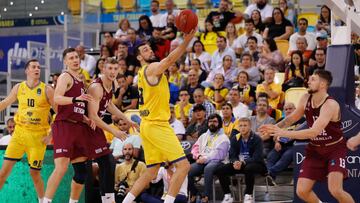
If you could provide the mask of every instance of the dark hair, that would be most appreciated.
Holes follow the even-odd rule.
[[[239,72],[237,76],[238,79],[240,75],[241,74],[245,74],[247,78],[248,81],[249,79],[249,74],[245,71],[243,70]]]
[[[290,70],[292,74],[292,76],[295,76],[295,72],[296,68],[293,62],[293,55],[297,54],[298,55],[300,56],[300,62],[299,66],[301,75],[303,76],[305,75],[304,72],[304,62],[303,57],[301,51],[297,50],[295,52],[294,50],[291,54]]]
[[[308,20],[305,18],[301,18],[297,20],[299,21],[297,22],[304,21],[305,21],[306,25],[308,25]]]
[[[116,78],[117,79],[124,78],[126,81],[126,76],[123,74],[119,73]]]
[[[254,36],[250,36],[249,38],[248,36],[247,42],[250,40],[254,40],[256,43],[257,45],[258,41],[257,38]]]
[[[273,38],[265,38],[264,40],[269,46],[270,51],[272,52],[277,50],[278,49],[276,43]]]
[[[230,103],[226,102],[222,104],[222,107],[227,106],[229,106],[232,111],[233,109],[233,107]]]
[[[144,42],[140,44],[135,47],[135,56],[136,58],[139,54],[140,56],[140,49],[138,49],[142,46],[146,45],[147,43]]]
[[[30,60],[26,62],[25,67],[25,69],[27,69],[31,62],[40,62],[36,59],[30,59]]]
[[[107,32],[112,38],[113,37],[113,33],[109,31],[104,32],[104,36]]]
[[[152,5],[152,3],[156,3],[158,7],[160,5],[159,1],[155,0],[152,0],[151,3]]]
[[[123,41],[120,41],[118,44],[118,46],[121,45],[128,47],[128,46],[127,42]]]
[[[272,12],[272,24],[275,24],[274,13],[277,9],[280,13],[282,18],[282,22],[286,20],[286,19],[283,12],[279,7],[275,7]]]
[[[258,96],[258,98],[263,97],[267,99],[269,98],[268,94],[267,94],[264,92],[260,92]]]
[[[141,34],[141,32],[146,32],[146,30],[145,30],[141,27],[140,23],[142,20],[146,20],[149,26],[148,28],[148,32],[152,32],[153,31],[153,27],[152,23],[150,19],[147,15],[144,15],[140,16],[140,17],[138,21],[139,25],[138,31],[137,29],[138,34]]]
[[[226,37],[222,36],[218,36],[218,40],[220,38],[224,39],[225,43],[227,42],[227,41]]]
[[[197,62],[201,67],[201,61],[197,58],[190,60],[190,65],[191,63],[191,61],[197,61]]]
[[[189,93],[188,89],[187,89],[183,87],[183,89],[182,87],[179,91],[179,93],[185,91],[188,93]]]
[[[163,31],[165,29],[162,27],[153,27],[153,30],[159,31]]]
[[[328,86],[330,86],[332,82],[333,78],[331,72],[327,70],[319,69],[318,69],[312,74],[317,75],[318,75],[321,79],[326,80]]]
[[[100,72],[99,65],[100,61],[104,61],[105,63],[105,59],[103,58],[99,58],[96,63],[95,72],[94,70],[94,75],[96,75],[100,74]]]
[[[255,24],[253,20],[254,19],[249,18],[245,20],[245,24],[248,23],[252,23],[254,26]]]
[[[226,55],[224,56],[223,57],[222,62],[224,62],[226,57],[231,58],[232,61],[232,57],[230,55]]]
[[[244,59],[242,58],[246,56],[250,57],[250,60],[253,61],[253,59],[252,55],[248,52],[244,52],[241,56],[241,61]]]
[[[73,48],[66,48],[63,52],[62,56],[63,58],[64,59],[68,53],[72,52],[76,52],[77,51]]]
[[[214,31],[214,25],[212,20],[208,19],[206,19],[205,22],[206,24],[208,22],[209,23],[213,26],[213,30],[210,32],[215,32],[217,34],[218,38],[219,36],[218,32]],[[207,35],[209,31],[207,29],[205,24],[204,38],[205,41]]]
[[[315,54],[317,50],[322,50],[326,56],[327,49],[319,47],[320,48],[316,48],[315,52]]]
[[[15,122],[13,117],[10,117],[6,122],[7,126],[9,123],[10,122]]]
[[[331,11],[329,7],[325,5],[323,5],[322,7],[321,5],[320,12],[320,21],[323,22],[328,22],[330,25],[331,19]],[[321,15],[321,11],[323,8],[327,9],[329,11],[329,15],[328,19],[326,19]]]
[[[194,41],[192,48],[192,52],[195,52],[194,48],[195,44],[199,43],[197,44],[201,44],[203,51],[205,51],[205,49],[204,44],[199,40],[195,40],[197,41]]]
[[[218,127],[219,129],[222,128],[222,123],[223,125],[222,119],[220,115],[216,113],[211,114],[208,118],[208,123],[209,121],[210,120],[216,118],[218,121]]]
[[[100,57],[101,55],[102,49],[104,48],[108,50],[109,54],[110,58],[111,57],[113,56],[113,52],[111,50],[108,46],[103,45],[100,50]]]

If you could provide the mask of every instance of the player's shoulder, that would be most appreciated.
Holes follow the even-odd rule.
[[[337,108],[339,107],[339,103],[333,98],[331,97],[329,98],[325,101],[323,106],[328,107],[330,109]]]

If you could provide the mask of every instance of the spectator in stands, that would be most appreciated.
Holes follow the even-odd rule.
[[[328,35],[326,31],[321,31],[316,33],[317,46],[313,51],[309,61],[309,66],[314,66],[316,63],[316,59],[315,57],[316,51],[319,47],[320,48],[324,49],[326,51],[328,44]]]
[[[138,61],[134,55],[130,55],[128,52],[128,44],[125,42],[120,42],[118,46],[117,55],[116,53],[117,60],[119,60],[124,59],[126,63],[127,67],[127,70],[134,72],[137,67],[140,67],[140,65]]]
[[[169,87],[170,93],[170,101],[169,101],[170,103],[175,105],[178,99],[179,95],[180,88],[176,85],[174,83],[168,82]],[[166,70],[164,73],[167,78],[167,79],[169,82],[169,76],[170,78],[169,71],[170,70]]]
[[[320,69],[325,69],[326,63],[326,49],[322,48],[317,48],[315,51],[315,65],[309,67],[307,70],[306,78],[308,79],[309,76],[313,74],[315,70]]]
[[[125,75],[127,83],[130,85],[133,83],[135,73],[136,69],[135,67],[135,70],[131,70],[129,69],[125,59],[118,59],[119,69],[120,69],[119,73],[123,75]]]
[[[127,33],[130,27],[131,27],[130,23],[128,19],[124,18],[125,19],[121,19],[118,24],[118,28],[119,28],[116,32],[115,34],[115,38],[120,39],[118,40],[124,41],[128,40],[127,37],[128,33]]]
[[[110,147],[111,151],[112,149],[112,154],[117,161],[118,161],[123,158],[123,147],[129,142],[132,146],[132,156],[135,158],[139,158],[140,154],[141,142],[141,138],[137,135],[134,133],[130,133],[130,127],[128,123],[120,118],[117,118],[113,116],[113,122],[112,127],[114,128],[119,129],[127,134],[127,139],[123,141],[118,138],[115,137],[110,133],[106,131],[105,130],[105,134],[107,138],[113,137]]]
[[[223,75],[224,74],[218,73],[216,74],[215,75],[212,84],[212,86],[206,88],[204,94],[207,100],[208,100],[215,106],[216,110],[220,110],[222,105],[225,101],[225,99],[229,91],[224,85],[224,81],[225,79]]]
[[[360,85],[358,85],[355,90],[355,104],[356,108],[360,110]]]
[[[75,49],[79,56],[80,60],[80,67],[82,68],[90,74],[91,77],[94,73],[96,64],[96,60],[95,57],[85,53],[85,49],[84,46],[80,45],[78,45]]]
[[[236,40],[238,37],[237,30],[235,26],[236,25],[230,22],[227,25],[225,30],[226,34],[227,42],[227,46],[231,48],[235,51]]]
[[[105,59],[109,57],[113,57],[114,55],[111,51],[109,47],[105,46],[101,46],[100,54],[100,58],[104,58]]]
[[[250,53],[246,52],[242,54],[241,59],[241,63],[239,69],[238,67],[238,72],[244,71],[247,72],[248,75],[247,82],[248,83],[252,86],[256,87],[261,78],[261,75],[259,71],[258,67],[254,66],[253,59]],[[238,77],[237,78],[238,80]]]
[[[113,34],[110,32],[105,32],[104,35],[104,45],[109,48],[110,53],[110,57],[115,55],[118,48],[118,45],[120,41],[113,37]],[[108,55],[107,57],[109,57]]]
[[[175,106],[172,104],[170,104],[170,111],[171,115],[169,121],[170,125],[173,129],[176,135],[180,141],[184,139],[185,139],[185,128],[182,122],[177,119],[175,113]]]
[[[275,72],[276,71],[272,68],[266,68],[264,72],[264,80],[261,84],[257,85],[256,89],[256,93],[257,99],[261,92],[265,92],[269,97],[268,101],[271,107],[275,109],[276,109],[280,101],[280,95],[282,91],[282,87],[274,82]]]
[[[352,46],[354,47],[355,57],[355,67],[357,66],[360,67],[360,44],[358,43],[356,43]],[[355,68],[355,75],[359,75],[360,74],[359,70],[358,70]]]
[[[180,12],[180,10],[176,9],[175,10],[175,5],[173,0],[166,0],[165,4],[166,10],[167,11],[163,14],[162,15],[161,23],[166,25],[167,23],[168,16],[170,15],[174,16],[174,19]]]
[[[214,85],[215,78],[216,75],[221,74],[224,78],[224,87],[229,88],[231,88],[234,81],[236,80],[237,72],[236,65],[234,68],[233,63],[233,58],[229,55],[225,55],[223,58],[223,62],[222,67],[221,67],[217,69],[213,69],[209,74],[205,82],[201,83],[204,87],[208,87],[212,85]]]
[[[141,15],[139,19],[139,27],[137,31],[137,33],[142,40],[146,41],[151,38],[153,31],[153,25],[150,19],[147,15]]]
[[[255,174],[266,174],[266,168],[265,163],[263,157],[263,144],[261,138],[252,130],[252,124],[249,118],[241,118],[238,125],[239,133],[234,136],[230,138],[230,148],[229,155],[230,163],[225,164],[221,165],[216,169],[215,174],[219,179],[221,187],[223,191],[224,195],[223,203],[233,203],[233,198],[231,197],[230,184],[230,176],[237,174],[245,174],[245,182],[246,186],[245,191],[244,203],[250,203],[254,202],[253,194],[253,190],[255,182]]]
[[[290,36],[293,32],[293,26],[289,20],[285,18],[284,14],[280,8],[274,8],[273,11],[272,16],[272,20],[267,26],[263,34],[264,39],[265,38],[271,38],[275,40],[289,40]]]
[[[134,159],[133,156],[133,145],[130,143],[126,143],[128,144],[125,144],[122,151],[124,156],[125,161],[122,163],[116,166],[115,177],[115,191],[117,191],[116,200],[117,203],[121,203],[134,184],[137,179],[144,173],[146,169],[146,165],[142,162]]]
[[[230,138],[231,133],[234,128],[238,129],[238,121],[234,116],[233,112],[233,108],[231,104],[229,103],[223,103],[221,109],[221,114],[223,121],[223,129],[225,134]]]
[[[192,59],[190,63],[190,70],[195,70],[199,76],[199,83],[200,83],[206,80],[207,76],[207,72],[205,70],[201,69],[201,61],[198,59]]]
[[[194,116],[189,125],[186,129],[186,138],[187,140],[196,142],[200,135],[201,135],[207,131],[208,130],[208,126],[206,120],[206,111],[205,107],[201,104],[196,104],[193,108],[193,112]]]
[[[169,82],[173,83],[174,84],[179,87],[181,86],[181,82],[183,79],[182,75],[180,73],[179,68],[179,64],[177,63],[172,64],[168,69],[169,73]]]
[[[162,32],[162,38],[165,39],[169,40],[171,41],[175,39],[177,35],[177,29],[175,25],[175,16],[173,15],[167,15],[166,24],[165,28]]]
[[[201,33],[200,38],[199,37],[200,41],[204,44],[206,52],[212,53],[214,51],[208,47],[211,47],[212,49],[212,45],[216,44],[219,34],[218,32],[214,30],[214,25],[212,21],[210,20],[205,20],[205,28],[204,33]]]
[[[15,123],[14,118],[9,118],[6,122],[6,128],[4,130],[3,135],[5,136],[1,136],[0,139],[0,145],[8,145],[11,139],[11,137],[14,131],[15,127]]]
[[[57,83],[57,81],[60,75],[60,73],[55,73],[51,75],[52,79],[52,85],[51,85],[55,90]]]
[[[217,114],[213,114],[209,116],[208,123],[208,131],[200,136],[199,138],[193,146],[192,151],[193,157],[196,161],[196,163],[191,164],[191,168],[188,175],[189,183],[189,188],[191,195],[191,202],[194,202],[198,191],[195,186],[194,177],[204,174],[204,187],[205,185],[204,194],[202,197],[202,202],[209,202],[209,198],[211,197],[211,193],[213,181],[214,171],[227,158],[230,143],[228,137],[224,133],[222,127],[222,118]]]
[[[288,0],[279,0],[279,7],[282,11],[283,12],[285,17],[292,23],[295,23],[296,18],[295,17],[295,13],[294,9],[290,8],[289,9],[289,5],[287,1]]]
[[[151,9],[151,14],[150,19],[154,28],[156,27],[161,28],[166,26],[166,22],[165,25],[162,20],[162,15],[159,10],[159,5],[160,7],[159,1],[155,0],[152,0],[151,2],[151,6],[150,11]]]
[[[184,125],[186,127],[189,121],[189,112],[192,105],[189,101],[190,97],[189,92],[185,89],[180,89],[179,96],[179,101],[175,106],[175,113],[176,119],[180,120]]]
[[[267,3],[267,0],[255,0],[255,3],[249,5],[246,9],[244,13],[249,17],[251,16],[253,11],[256,10],[260,11],[261,17],[263,23],[267,23],[271,22],[272,18],[271,20],[273,9],[273,7]]]
[[[247,45],[248,51],[251,55],[253,59],[254,63],[254,65],[256,65],[259,59],[259,55],[260,53],[258,49],[257,43],[257,38],[252,36],[250,36],[249,38],[248,36]]]
[[[128,84],[128,82],[126,80],[126,76],[122,74],[119,74],[117,77],[117,81],[119,85],[119,88],[117,89],[115,94],[118,95],[118,96],[115,101],[118,108],[123,112],[130,109],[137,109],[138,105],[139,96],[137,88]]]
[[[240,92],[238,88],[232,88],[229,93],[229,102],[232,106],[232,112],[235,119],[239,119],[243,117],[248,117],[249,115],[249,110],[248,106],[244,104],[241,100],[245,100],[242,98],[244,97],[240,95]]]
[[[296,41],[296,50],[300,51],[305,64],[308,65],[309,60],[312,54],[312,50],[308,50],[307,48],[308,46],[307,39],[304,37],[298,37]],[[290,53],[289,51],[289,57],[286,59],[287,61],[290,60],[291,53],[295,51],[291,51]]]
[[[293,159],[293,146],[294,140],[292,140],[288,138],[278,137],[274,138],[275,142],[275,146],[273,150],[271,150],[267,157],[267,161],[266,161],[268,173],[271,178],[271,179],[268,181],[274,185],[274,181],[276,180],[276,176],[282,171],[286,169],[291,163]],[[285,116],[285,117],[289,116],[292,112],[294,112],[296,108],[294,104],[290,102],[286,102],[284,106]],[[296,122],[291,126],[285,129],[288,130],[296,130],[296,128],[304,122],[305,122],[305,118],[303,117],[298,121]]]
[[[282,116],[282,111],[278,109],[275,109],[270,106],[269,105],[267,112],[267,114],[271,117],[276,121],[280,119]],[[269,96],[264,92],[260,92],[258,97],[257,100],[264,100],[268,101],[269,100]],[[256,115],[256,109],[254,109],[254,112],[253,110],[252,115]]]
[[[204,45],[200,40],[196,40],[193,44],[191,53],[187,54],[185,61],[185,66],[190,66],[191,64],[192,59],[196,59],[200,60],[201,68],[203,70],[207,72],[211,71],[210,70],[211,56],[207,51],[206,53]]]
[[[221,68],[223,64],[223,60],[224,56],[228,55],[231,56],[232,60],[232,67],[236,67],[236,58],[235,51],[228,47],[227,46],[226,38],[222,36],[218,36],[216,44],[218,49],[213,53],[211,61],[210,71]]]
[[[212,103],[211,103],[207,100],[206,99],[204,94],[204,90],[202,88],[198,88],[194,91],[193,95],[194,101],[195,102],[191,109],[190,109],[189,113],[189,117],[190,121],[192,120],[192,116],[194,109],[194,107],[198,104],[200,104],[204,106],[206,110],[206,119],[212,114],[216,112],[216,110]]]
[[[261,125],[268,124],[274,124],[276,123],[274,119],[275,118],[270,117],[267,112],[268,112],[269,104],[267,100],[265,99],[258,99],[256,105],[256,115],[250,117],[252,131],[258,134],[258,129]],[[271,136],[269,135],[261,135],[261,137],[263,141],[264,146],[264,150],[263,152],[265,158],[271,150],[272,150],[274,146],[274,142]]]
[[[318,31],[323,30],[327,32],[330,36],[331,30],[330,32],[331,26],[331,11],[329,7],[325,5],[323,5],[320,10],[320,14],[319,19],[316,26],[316,30]]]
[[[278,49],[276,44],[274,40],[270,38],[265,38],[263,42],[263,45],[261,49],[261,52],[259,60],[257,64],[257,67],[261,70],[259,71],[264,71],[266,68],[271,67],[276,70],[281,71],[285,70],[284,69],[284,59],[281,53]]]
[[[99,58],[96,63],[95,72],[94,70],[93,79],[94,79],[98,78],[102,73],[103,67],[104,69],[105,62],[105,58]]]
[[[219,6],[219,10],[217,11],[211,11],[206,18],[206,20],[208,20],[212,22],[215,28],[213,29],[216,31],[225,31],[226,26],[229,22],[238,23],[242,20],[242,13],[238,11],[237,11],[234,13],[230,11],[229,10],[229,4],[230,4],[229,0],[221,0]]]
[[[163,28],[156,27],[155,26],[152,35],[152,36],[149,40],[150,45],[156,57],[160,60],[164,59],[169,53],[170,51],[170,41],[162,38],[162,34]]]
[[[285,70],[285,77],[284,82],[282,86],[282,90],[285,91],[290,88],[295,87],[303,87],[306,81],[305,70],[304,62],[302,54],[300,51],[293,51],[291,55],[291,59],[290,63],[286,69]]]
[[[171,164],[167,163],[166,162],[164,167],[160,167],[157,176],[154,180],[151,181],[151,183],[157,183],[161,180],[163,180],[163,185],[164,185],[163,189],[163,193],[162,197],[155,196],[148,193],[142,193],[141,198],[144,203],[163,203],[163,200],[168,192],[169,187],[172,175],[176,171],[176,167],[175,167]],[[188,191],[187,189],[188,185],[188,178],[186,177],[180,188],[178,195],[175,198],[174,202],[177,203],[188,203],[188,197],[187,199]]]
[[[134,55],[135,53],[135,48],[142,43],[142,40],[138,38],[137,37],[135,29],[134,29],[130,27],[127,32],[127,42],[126,40],[128,47],[128,54],[130,55]]]
[[[188,74],[188,76],[187,81],[185,85],[181,87],[181,89],[185,89],[189,92],[190,96],[190,100],[189,98],[190,103],[194,103],[194,101],[193,94],[195,90],[199,88],[203,88],[199,82],[199,76],[198,72],[194,69],[191,69]]]
[[[237,38],[235,46],[236,48],[236,54],[241,55],[244,51],[248,51],[247,46],[247,41],[250,36],[256,37],[258,44],[258,46],[261,46],[262,44],[263,39],[261,35],[255,32],[254,29],[255,28],[254,23],[252,19],[246,19],[245,22],[245,33],[241,35]]]
[[[262,20],[261,14],[259,10],[253,10],[251,13],[251,17],[250,17],[254,22],[255,28],[255,32],[262,35],[266,27]],[[271,15],[270,16],[271,18]]]
[[[289,43],[289,52],[296,50],[297,50],[296,42],[299,37],[305,37],[307,41],[308,45],[306,49],[307,50],[314,50],[316,47],[316,39],[315,34],[311,32],[307,32],[308,24],[308,20],[305,18],[300,18],[298,21],[297,26],[298,24],[298,32],[295,33],[290,36]]]

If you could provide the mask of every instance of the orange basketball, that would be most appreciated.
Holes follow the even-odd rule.
[[[175,22],[176,26],[181,32],[188,33],[192,30],[196,28],[198,23],[198,18],[196,14],[191,10],[189,9],[184,9],[186,10],[182,10],[176,18]]]

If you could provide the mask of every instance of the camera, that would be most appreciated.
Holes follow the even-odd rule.
[[[117,195],[120,196],[125,197],[126,195],[126,189],[130,187],[129,186],[127,182],[125,181],[121,181],[118,186],[119,189],[118,190]]]

